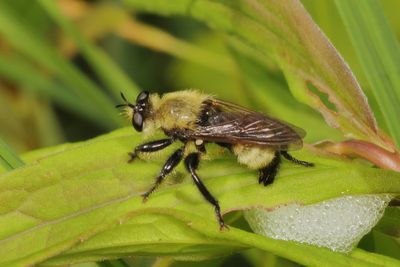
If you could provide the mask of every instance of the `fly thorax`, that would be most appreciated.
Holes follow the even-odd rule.
[[[192,104],[185,101],[179,100],[175,100],[173,101],[169,101],[163,104],[158,111],[160,115],[161,124],[163,128],[167,129],[182,128],[192,128],[197,119],[198,108],[194,107]]]

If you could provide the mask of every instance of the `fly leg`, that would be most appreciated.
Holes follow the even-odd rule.
[[[296,164],[305,166],[306,167],[310,167],[314,166],[314,164],[309,162],[299,160],[290,155],[287,151],[282,151],[280,152],[283,157],[288,160]]]
[[[173,143],[175,139],[171,138],[167,138],[169,139],[163,139],[139,145],[135,148],[133,152],[129,152],[130,157],[129,163],[133,161],[138,155],[138,153],[145,152],[153,152],[161,150],[167,147]]]
[[[221,214],[220,207],[218,202],[211,194],[200,179],[196,172],[199,162],[200,153],[190,153],[185,159],[185,165],[187,169],[190,173],[197,187],[205,199],[214,206],[216,215],[220,226],[220,229],[227,228],[227,225],[225,224]]]
[[[273,183],[274,179],[278,172],[280,165],[281,161],[280,154],[277,150],[273,159],[267,166],[262,169],[259,170],[259,184],[263,183],[264,185],[265,186],[266,186]]]
[[[198,151],[202,153],[206,153],[205,144],[203,140],[199,139],[197,141],[196,139],[194,143],[197,150]]]
[[[147,201],[148,198],[151,193],[153,193],[162,182],[167,175],[177,166],[182,159],[184,152],[184,148],[182,147],[174,152],[167,160],[163,167],[162,168],[159,174],[156,178],[156,180],[152,188],[150,188],[147,192],[142,195],[143,197],[143,202]]]

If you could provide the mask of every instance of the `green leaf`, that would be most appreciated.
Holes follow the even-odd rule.
[[[342,0],[336,0],[335,2],[341,16],[362,66],[368,82],[382,112],[390,133],[398,145],[400,144],[400,126],[397,122],[400,115],[400,77],[399,73],[400,65],[400,47],[394,33],[390,28],[384,14],[381,6],[378,1],[372,0],[367,0],[358,2]]]
[[[110,57],[102,50],[87,40],[61,13],[54,1],[42,0],[39,2],[42,6],[49,14],[63,29],[66,32],[72,37],[79,46],[83,54],[88,61],[89,62],[99,78],[101,80],[107,85],[107,89],[118,99],[120,99],[120,93],[122,90],[127,91],[131,91],[131,94],[136,94],[140,91],[138,87]],[[124,13],[120,13],[114,12],[114,24],[126,18]]]
[[[394,145],[377,130],[375,119],[369,107],[366,99],[351,71],[335,49],[321,32],[298,1],[259,1],[253,0],[221,1],[205,1],[177,0],[172,2],[160,0],[124,0],[126,4],[136,9],[169,16],[174,15],[186,15],[204,22],[211,27],[234,36],[275,60],[283,71],[293,94],[298,100],[318,110],[331,126],[340,128],[347,136],[369,141],[384,147],[394,150]],[[327,94],[327,100],[320,99]]]
[[[128,255],[168,255],[199,259],[227,253],[249,247],[255,247],[306,265],[319,265],[330,266],[347,265],[362,266],[385,259],[383,266],[390,266],[399,263],[391,259],[364,252],[355,252],[349,256],[313,246],[275,240],[244,231],[232,226],[229,231],[219,231],[212,206],[205,202],[181,164],[176,174],[169,177],[156,193],[144,204],[140,195],[150,187],[161,165],[179,144],[175,144],[161,153],[153,161],[138,160],[131,164],[125,163],[128,159],[127,151],[144,140],[130,128],[125,128],[89,141],[58,146],[28,153],[24,158],[28,166],[0,175],[0,265],[12,266],[33,265],[48,259],[48,264],[68,264],[74,262],[112,258]],[[257,184],[256,173],[238,165],[236,161],[221,148],[212,144],[207,147],[209,161],[204,160],[198,172],[213,194],[219,199],[223,213],[259,206],[270,208],[292,202],[307,204],[347,194],[361,194],[400,193],[400,174],[392,171],[377,169],[320,155],[308,148],[294,154],[298,157],[316,163],[316,168],[306,168],[285,162],[275,183],[267,188]]]
[[[24,163],[11,149],[0,137],[0,163],[5,169],[6,170],[10,170],[15,169],[24,165]]]
[[[400,251],[400,207],[391,207],[386,209],[384,216],[374,228],[371,233],[371,240],[372,246],[371,250],[377,253],[389,256],[400,260],[400,256],[398,252]]]
[[[376,225],[375,230],[377,230],[381,232],[399,239],[400,242],[400,208],[398,207],[391,207],[386,210],[384,216],[377,226]]]

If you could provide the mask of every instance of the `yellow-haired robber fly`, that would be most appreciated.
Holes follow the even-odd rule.
[[[153,186],[143,195],[144,201],[153,193],[166,177],[183,159],[185,166],[204,198],[214,206],[216,215],[221,229],[226,227],[220,211],[219,203],[202,182],[196,171],[202,154],[206,153],[205,143],[213,143],[229,149],[232,153],[236,155],[239,163],[246,165],[250,168],[259,170],[259,183],[265,186],[272,183],[279,169],[281,161],[281,156],[294,163],[309,167],[314,164],[293,158],[287,151],[301,148],[303,144],[302,139],[305,135],[304,130],[290,124],[227,102],[215,98],[209,95],[201,93],[195,90],[186,90],[165,94],[161,96],[144,91],[138,95],[135,104],[129,103],[122,93],[120,94],[125,102],[116,107],[124,107],[124,111],[131,122],[136,131],[149,134],[158,129],[162,130],[167,138],[139,145],[130,153],[131,161],[142,153],[149,153],[161,150],[177,141],[181,142],[182,146],[170,155],[159,173]]]

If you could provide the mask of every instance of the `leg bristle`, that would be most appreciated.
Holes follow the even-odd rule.
[[[282,156],[286,159],[296,164],[301,165],[305,167],[313,167],[314,165],[314,163],[307,162],[305,161],[299,160],[295,158],[286,151],[281,151]]]

